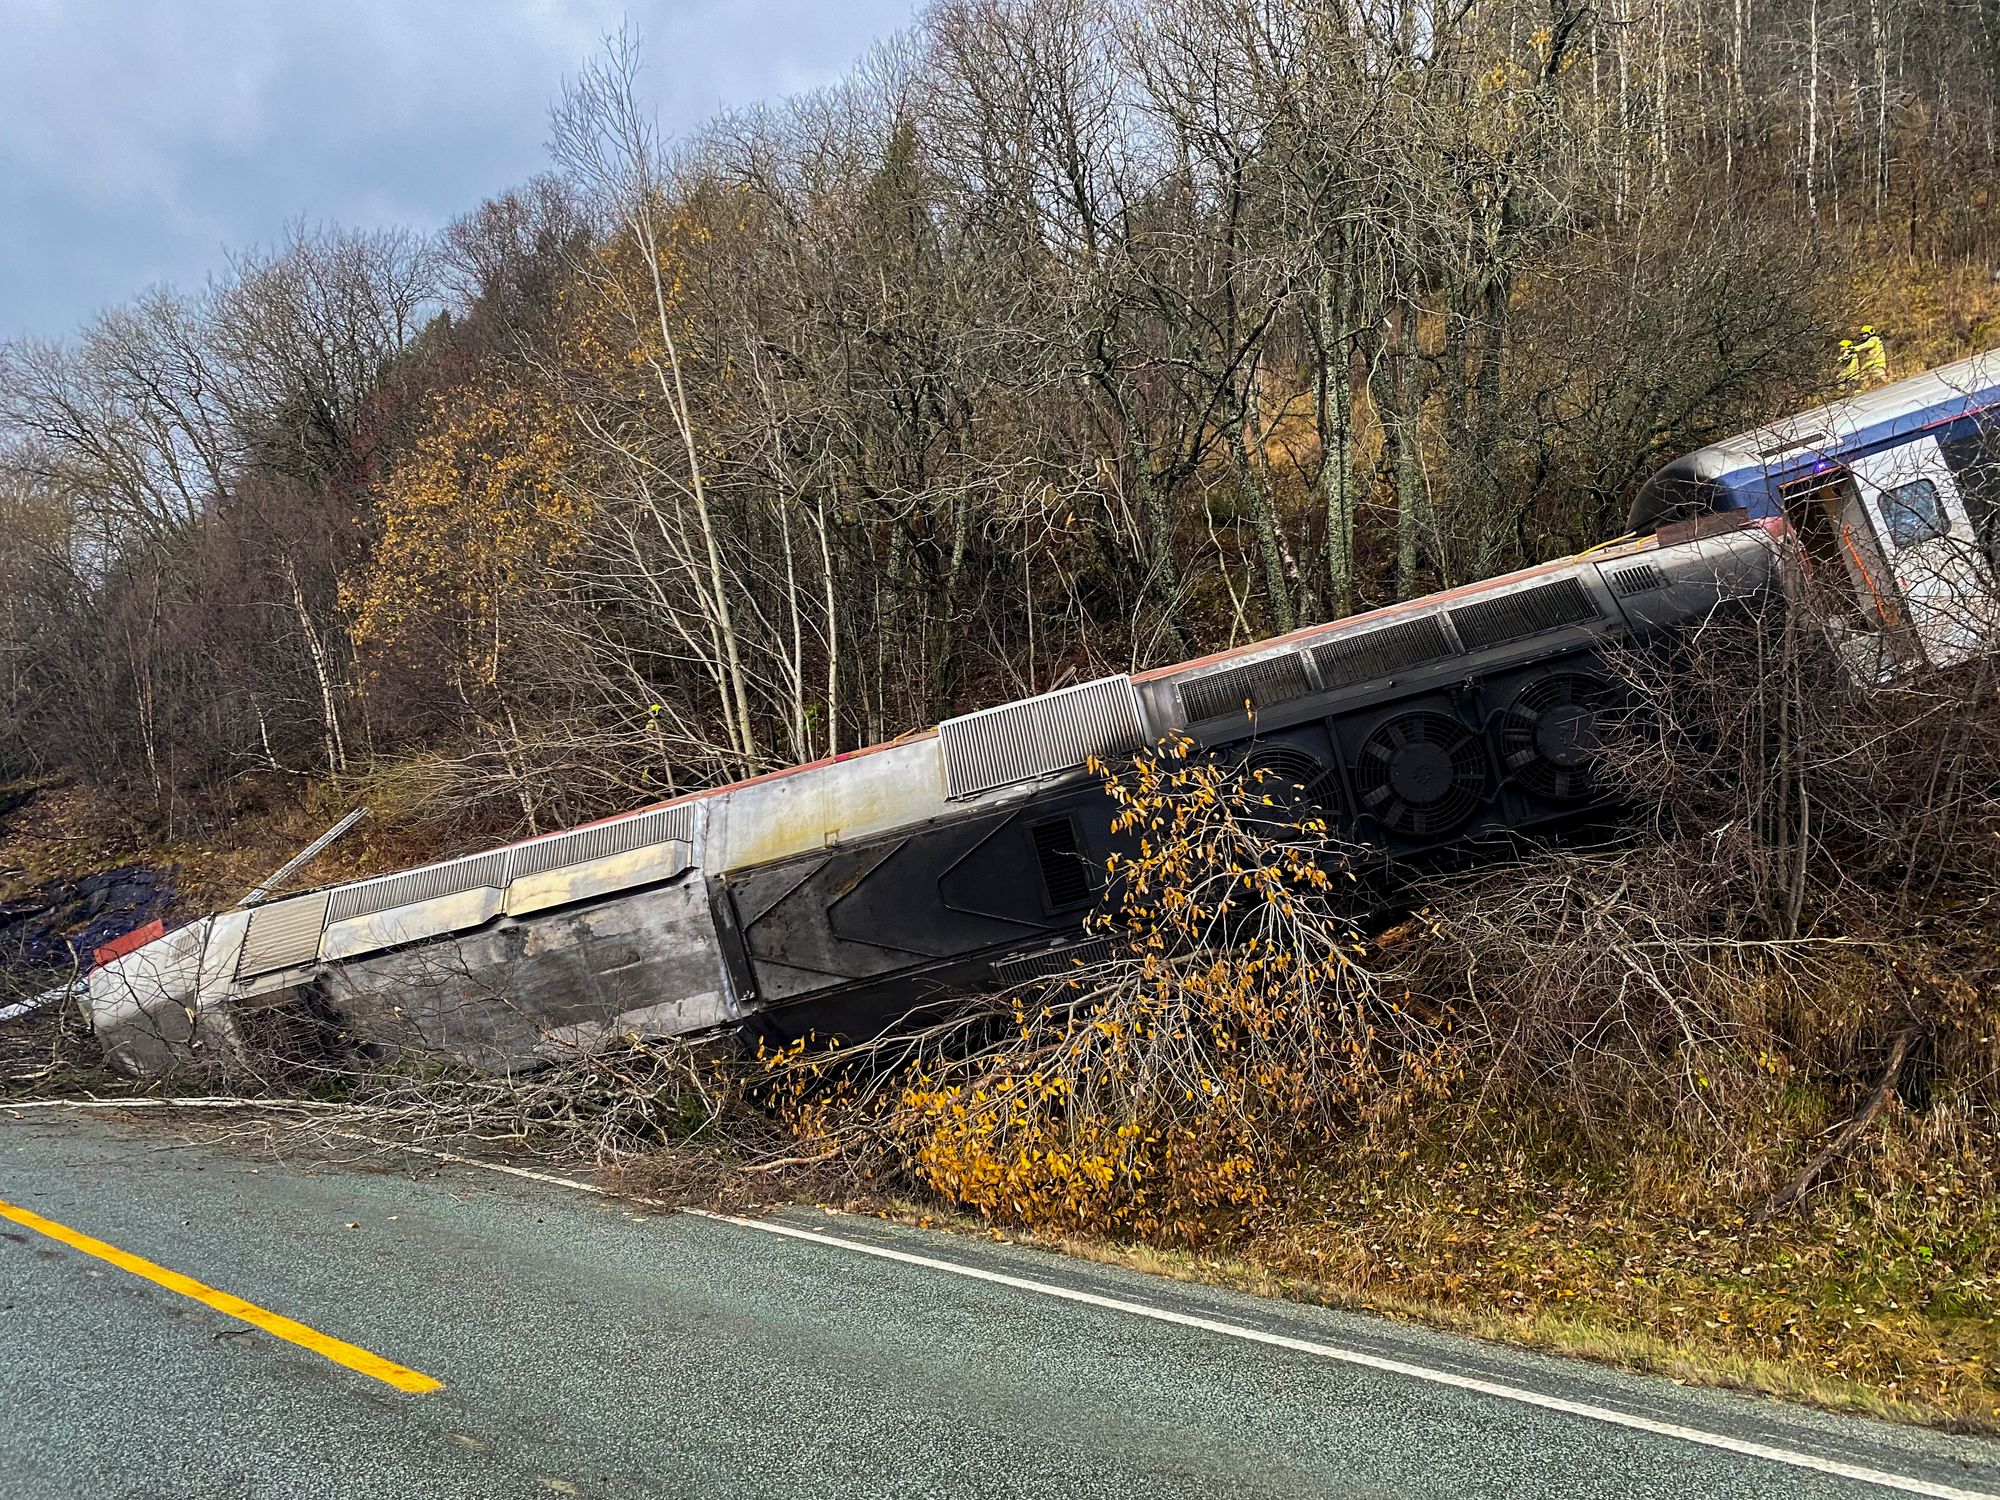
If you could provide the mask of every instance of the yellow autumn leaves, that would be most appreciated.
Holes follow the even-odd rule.
[[[1196,757],[1179,741],[1105,776],[1126,850],[1110,858],[1106,899],[1095,923],[1112,955],[1000,999],[949,1045],[927,1050],[869,1088],[865,1134],[874,1150],[886,1144],[923,1186],[990,1219],[1044,1228],[1106,1231],[1191,1242],[1252,1228],[1333,1133],[1449,1080],[1441,1016],[1420,1017],[1399,988],[1394,1006],[1349,922],[1330,896],[1345,861],[1323,814],[1266,772]],[[823,1091],[795,1087],[797,1127],[830,1138],[858,1129],[850,1104],[828,1110]]]
[[[579,546],[580,503],[567,471],[571,453],[557,413],[541,391],[496,378],[461,385],[435,400],[409,456],[382,484],[374,514],[377,531],[369,567],[343,596],[362,653],[444,653],[461,686],[492,686],[503,672],[510,647],[537,622],[547,598],[547,574]]]

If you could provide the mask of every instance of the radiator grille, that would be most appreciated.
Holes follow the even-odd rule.
[[[1296,652],[1264,659],[1180,684],[1182,707],[1190,722],[1202,722],[1244,713],[1246,700],[1257,709],[1306,696],[1311,690],[1302,658]]]
[[[1438,616],[1427,615],[1357,634],[1336,637],[1314,648],[1313,658],[1324,688],[1330,690],[1415,669],[1453,655],[1453,649]]]
[[[1086,966],[1099,963],[1113,955],[1114,945],[1111,939],[1097,939],[1062,948],[1004,961],[994,964],[994,973],[1003,984],[1010,985],[1067,974],[1080,965]]]
[[[1611,588],[1621,598],[1666,587],[1667,577],[1659,566],[1648,561],[1637,564],[1611,571],[1606,575]]]
[[[670,840],[693,845],[697,805],[690,802],[542,839],[513,849],[507,874],[509,879],[541,874],[590,860],[621,854]]]
[[[1107,758],[1129,753],[1144,743],[1137,701],[1130,678],[1120,675],[943,722],[938,729],[948,797],[959,798],[1082,766],[1092,756]]]
[[[329,891],[317,891],[251,909],[235,976],[240,980],[316,961],[329,903]]]
[[[420,901],[482,888],[502,889],[507,884],[509,851],[499,850],[333,889],[326,917],[331,922],[369,914]]]
[[[1467,650],[1477,650],[1554,629],[1585,623],[1598,618],[1596,606],[1580,581],[1571,576],[1495,598],[1463,605],[1450,611],[1452,622]]]

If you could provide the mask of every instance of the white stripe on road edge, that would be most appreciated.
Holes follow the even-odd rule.
[[[1772,1446],[1514,1386],[1234,1324],[863,1242],[777,1222],[684,1208],[682,1213],[773,1235],[810,1242],[1062,1300],[1097,1307],[1448,1387],[1906,1493],[1946,1500],[2000,1500],[1996,1492],[1967,1489]],[[614,1199],[622,1197],[598,1185],[563,1176],[344,1131],[330,1132],[343,1138]],[[661,1209],[671,1206],[645,1198],[623,1200]]]
[[[1530,1390],[1238,1325],[876,1245],[782,1223],[692,1209],[680,1209],[688,1215],[930,1269],[1032,1293],[1103,1308],[1455,1388],[1916,1495],[1949,1500],[2000,1500],[1991,1492],[1961,1488],[1679,1425]],[[440,1159],[608,1197],[618,1197],[601,1186],[540,1171],[416,1147],[403,1148]],[[668,1207],[653,1200],[631,1199],[651,1207]]]
[[[0,1103],[0,1110],[9,1113],[46,1108],[81,1110],[99,1109],[114,1110],[153,1108],[182,1109],[263,1109],[278,1112],[289,1110],[343,1111],[350,1107],[336,1102],[295,1099],[261,1099],[243,1096],[208,1096],[174,1097],[137,1096],[130,1098],[48,1099]]]
[[[1971,1490],[1842,1462],[1507,1385],[1311,1341],[870,1244],[776,1222],[688,1209],[686,1213],[776,1235],[804,1240],[1056,1298],[1275,1347],[1506,1400],[1908,1493],[1951,1500],[1997,1500],[1993,1492]]]

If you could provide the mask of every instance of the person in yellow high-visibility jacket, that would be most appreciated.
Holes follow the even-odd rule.
[[[1855,351],[1854,341],[1847,339],[1841,339],[1839,346],[1837,369],[1838,378],[1843,386],[1854,387],[1860,383],[1860,372],[1859,357]]]
[[[1860,381],[1865,384],[1888,380],[1888,370],[1885,351],[1882,340],[1870,324],[1861,328],[1862,340],[1853,350],[1857,362]]]

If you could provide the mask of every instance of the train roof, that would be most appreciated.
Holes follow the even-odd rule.
[[[911,824],[945,812],[947,803],[977,804],[1008,797],[1026,783],[1080,763],[1071,755],[1040,764],[1024,761],[1021,741],[1047,731],[1032,722],[1038,706],[1048,704],[1067,719],[1081,712],[1096,725],[1087,732],[1117,736],[1127,715],[1142,733],[1130,748],[1165,726],[1142,706],[1186,680],[1237,664],[1252,664],[1330,639],[1360,633],[1476,599],[1529,588],[1589,560],[1597,563],[1654,545],[1650,540],[1607,546],[1401,602],[1132,675],[1072,685],[807,763],[785,766],[728,784],[695,790],[655,804],[433,864],[317,888],[335,893],[368,890],[367,906],[440,881],[445,873],[505,860],[543,865],[656,837],[702,843],[713,812],[724,812],[728,827],[726,863],[749,864],[802,851],[833,837]],[[999,753],[990,781],[955,786],[966,766]],[[944,742],[956,732],[987,740],[954,750]],[[258,906],[289,900],[308,891],[274,895]]]
[[[1902,442],[1926,430],[1950,426],[2000,406],[2000,350],[1991,350],[1912,377],[1857,394],[1684,455],[1661,468],[1642,487],[1628,516],[1628,530],[1644,532],[1675,516],[1737,508],[1757,519],[1781,513],[1778,488],[1793,479]]]

